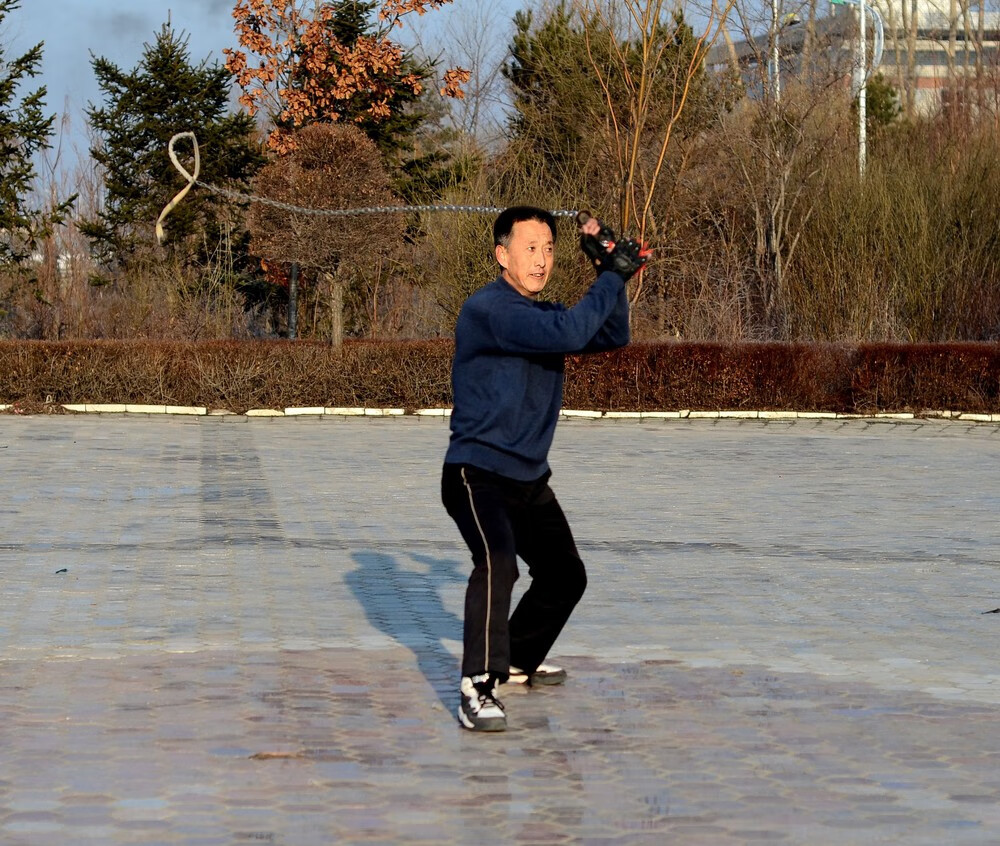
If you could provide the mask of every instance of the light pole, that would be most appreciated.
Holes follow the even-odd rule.
[[[857,50],[857,61],[854,76],[855,95],[858,99],[859,127],[858,133],[859,145],[859,173],[862,178],[866,171],[867,148],[866,126],[867,122],[867,102],[866,93],[867,83],[881,62],[884,40],[884,29],[881,16],[877,9],[861,0],[830,0],[835,5],[857,5],[859,12],[859,36]],[[874,53],[870,68],[867,67],[867,43],[866,18],[870,15],[875,25],[874,42]]]
[[[780,0],[771,0],[772,23],[771,66],[771,78],[774,101],[776,105],[780,102],[780,47],[779,43],[781,23],[780,18]]]

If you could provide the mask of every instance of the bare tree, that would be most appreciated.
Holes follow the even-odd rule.
[[[507,38],[500,34],[512,28],[502,5],[474,0],[455,0],[449,13],[433,22],[434,26],[424,25],[425,17],[410,22],[409,28],[400,32],[400,39],[437,65],[458,66],[469,69],[471,76],[462,89],[463,97],[444,99],[449,122],[463,144],[471,143],[486,149],[494,149],[502,138],[507,104],[501,71],[506,57]]]
[[[711,1],[704,24],[696,35],[690,52],[671,52],[676,45],[683,19],[676,6],[663,0],[620,0],[612,4],[597,0],[577,0],[588,39],[600,37],[609,42],[589,50],[592,60],[596,54],[613,57],[613,64],[610,68],[602,61],[592,61],[592,68],[605,97],[605,104],[622,193],[621,198],[621,224],[624,229],[636,225],[642,238],[650,225],[657,184],[663,172],[672,135],[681,118],[696,79],[702,72],[706,56],[721,32],[733,3]],[[665,93],[670,97],[665,114],[657,99]],[[630,39],[625,46],[620,39],[623,28]],[[662,85],[665,76],[669,77],[669,85]],[[642,155],[651,148],[653,156]],[[591,24],[600,21],[599,29]]]
[[[738,2],[731,13],[743,37],[740,49],[744,62],[745,84],[756,94],[743,100],[719,125],[717,154],[732,174],[728,190],[740,197],[740,212],[733,220],[748,220],[747,226],[726,224],[724,238],[749,236],[747,254],[753,258],[748,283],[738,289],[749,299],[745,312],[752,314],[756,337],[782,337],[787,329],[786,271],[792,264],[810,218],[823,197],[821,187],[832,164],[848,108],[847,57],[841,48],[843,33],[829,21],[818,23],[812,3],[776,7],[760,2]],[[803,13],[808,19],[806,27],[801,22]]]
[[[709,0],[708,6],[692,14],[697,30],[687,21],[685,5],[656,0],[574,0],[583,27],[590,67],[602,93],[604,120],[596,123],[595,131],[604,134],[604,146],[610,155],[618,203],[618,224],[623,231],[635,232],[640,240],[663,244],[670,224],[660,215],[665,205],[663,183],[679,178],[689,154],[672,144],[694,102],[705,90],[705,61],[715,42],[723,34],[734,0]],[[651,267],[632,285],[631,300],[635,306],[644,296],[649,286],[656,290],[661,328],[665,290],[659,274]]]

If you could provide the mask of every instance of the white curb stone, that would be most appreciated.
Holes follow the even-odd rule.
[[[127,413],[127,405],[123,404],[86,404],[85,408],[88,413]]]
[[[325,410],[325,414],[329,415],[344,416],[364,416],[366,412],[365,408],[327,407]]]
[[[118,403],[67,403],[60,406],[68,412],[103,414],[160,414],[190,416],[236,416],[259,417],[337,416],[392,417],[406,416],[406,409],[392,408],[336,407],[291,407],[283,409],[250,409],[243,416],[227,409],[196,406],[179,406]],[[824,412],[800,412],[788,410],[651,411],[647,412],[564,409],[559,414],[564,419],[619,419],[644,420],[705,419],[747,419],[780,420],[808,419],[871,420],[875,419],[908,421],[918,419],[918,415],[911,412],[877,412],[870,414]],[[920,413],[919,419],[959,420],[964,422],[1000,423],[1000,413],[969,413],[950,410],[925,410]],[[411,416],[449,418],[452,414],[452,408],[426,408],[413,411]],[[0,413],[15,407],[10,404],[0,404]]]

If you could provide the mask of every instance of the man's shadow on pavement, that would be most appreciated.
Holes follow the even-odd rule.
[[[427,568],[424,573],[401,568],[394,556],[374,551],[353,552],[351,558],[358,566],[344,577],[372,625],[412,651],[416,657],[418,667],[435,691],[448,712],[455,704],[460,661],[445,647],[444,640],[462,641],[463,623],[459,617],[445,609],[439,591],[444,585],[467,582],[468,575],[462,572],[460,562],[411,553],[409,559]]]

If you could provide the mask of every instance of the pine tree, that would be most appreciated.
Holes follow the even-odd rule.
[[[191,64],[187,38],[175,33],[169,23],[163,26],[153,44],[146,44],[139,64],[127,73],[106,58],[95,57],[92,63],[105,103],[101,106],[89,105],[88,120],[102,141],[90,151],[104,172],[105,204],[98,218],[81,227],[105,262],[123,264],[143,246],[154,243],[153,227],[160,211],[185,182],[168,159],[168,143],[175,134],[190,131],[196,134],[201,149],[201,182],[244,190],[264,159],[255,137],[254,120],[244,113],[229,113],[230,75],[219,63]],[[172,213],[167,223],[167,244],[184,262],[195,262],[217,246],[232,202],[209,191],[193,191]]]
[[[881,73],[877,73],[867,82],[866,91],[867,102],[866,113],[866,126],[869,134],[877,137],[878,133],[897,121],[902,112],[899,95],[897,91]],[[852,111],[857,115],[858,103],[856,99],[852,103]]]
[[[573,203],[583,196],[598,209],[612,205],[606,198],[616,193],[612,147],[608,137],[610,119],[604,95],[592,66],[597,62],[611,85],[620,85],[620,77],[613,73],[613,59],[606,54],[611,41],[601,20],[582,20],[580,11],[564,0],[545,8],[538,20],[530,10],[516,12],[514,20],[515,32],[509,47],[510,59],[501,71],[509,83],[513,107],[509,119],[510,141],[505,154],[506,170],[500,193],[516,196],[525,190],[521,183],[536,186],[551,203]],[[615,100],[625,100],[619,93]]]
[[[75,198],[69,198],[46,212],[32,207],[29,198],[35,176],[34,156],[50,146],[55,115],[45,116],[44,111],[46,89],[41,87],[18,100],[18,90],[25,80],[39,75],[44,45],[40,43],[19,58],[7,61],[0,45],[0,266],[16,266],[31,255],[38,239],[63,220],[71,209]],[[0,23],[20,5],[19,0],[0,0]]]

